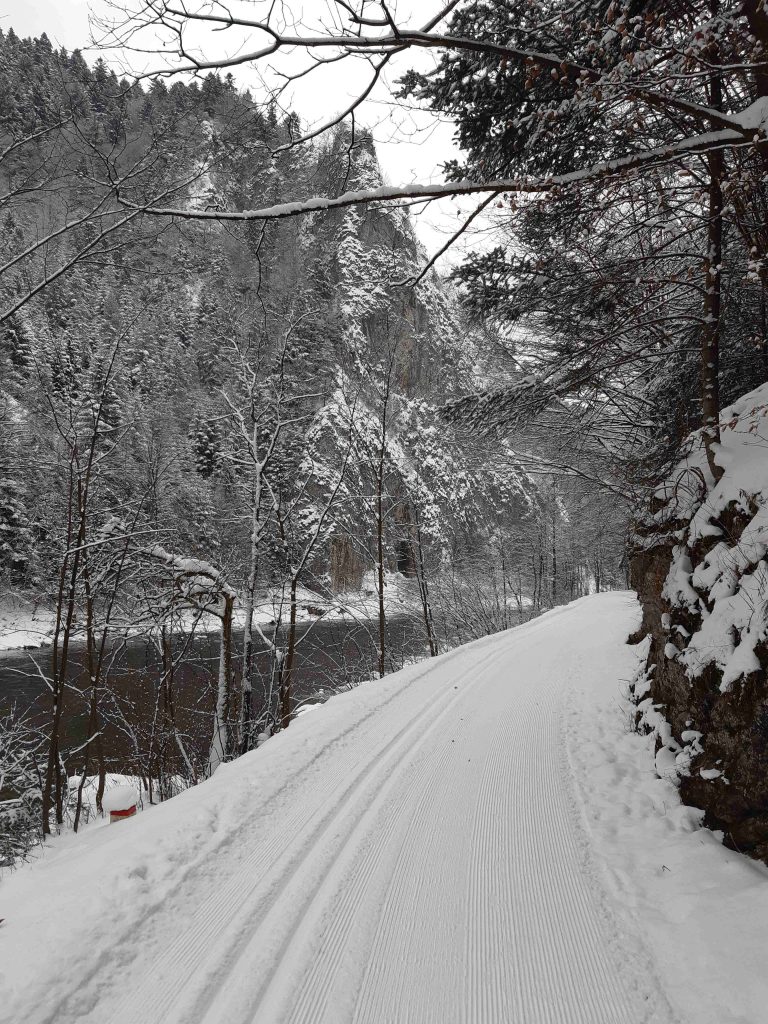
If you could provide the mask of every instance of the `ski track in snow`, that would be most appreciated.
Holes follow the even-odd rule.
[[[408,671],[408,685],[391,684],[386,696],[331,737],[312,759],[286,778],[252,816],[244,799],[239,823],[209,857],[199,858],[130,936],[104,925],[101,955],[68,981],[58,978],[52,996],[23,1011],[25,1024],[433,1024],[670,1024],[676,1021],[641,943],[618,915],[593,855],[564,736],[570,689],[591,673],[616,673],[616,654],[605,661],[606,648],[620,649],[635,614],[631,595],[607,595],[555,611],[525,626],[474,644]],[[109,985],[100,969],[110,956],[120,984]],[[293,728],[280,738],[279,750],[289,752]],[[163,807],[141,817],[157,827]],[[323,729],[323,708],[305,728]],[[272,741],[250,758],[268,758]],[[617,661],[630,666],[633,656],[624,649]],[[605,608],[604,621],[595,617],[595,600]],[[46,990],[45,962],[37,983]]]

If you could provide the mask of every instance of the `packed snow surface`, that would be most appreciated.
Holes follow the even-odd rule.
[[[721,847],[715,836],[699,828],[697,812],[681,806],[674,785],[654,772],[652,739],[631,734],[621,692],[639,664],[638,652],[622,643],[639,618],[632,595],[610,594],[587,598],[526,624],[331,699],[251,754],[218,770],[212,780],[130,820],[57,841],[43,858],[2,880],[0,895],[0,1021],[17,1024],[345,1024],[761,1024],[768,1001],[764,954],[768,939],[768,871]]]

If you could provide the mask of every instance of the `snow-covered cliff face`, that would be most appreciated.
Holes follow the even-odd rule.
[[[281,577],[322,521],[306,582],[341,592],[358,585],[374,563],[413,572],[419,546],[427,569],[438,574],[447,563],[487,582],[489,574],[514,575],[516,593],[540,607],[623,577],[623,543],[606,540],[606,517],[587,514],[582,490],[521,468],[517,436],[503,442],[445,422],[445,406],[499,383],[493,338],[470,319],[455,288],[430,270],[406,208],[373,206],[321,211],[272,223],[163,223],[148,217],[125,224],[92,249],[110,189],[100,193],[103,168],[98,145],[114,146],[117,175],[130,174],[129,202],[169,195],[188,208],[229,211],[377,187],[384,182],[371,135],[341,126],[321,138],[293,145],[303,134],[298,118],[258,104],[212,73],[199,83],[127,89],[104,66],[92,71],[81,57],[53,51],[47,39],[24,41],[0,34],[0,71],[10,69],[19,108],[12,123],[34,130],[77,104],[82,124],[47,144],[65,171],[60,188],[45,188],[9,207],[0,244],[12,267],[0,280],[0,303],[10,309],[36,277],[14,259],[37,242],[40,222],[61,230],[32,267],[44,280],[51,267],[69,265],[73,247],[84,254],[0,329],[0,579],[36,596],[55,593],[61,559],[67,557],[69,453],[80,448],[93,408],[101,407],[114,444],[99,465],[99,489],[89,491],[89,520],[97,531],[119,506],[141,508],[135,529],[160,531],[166,548],[216,564],[238,588],[250,579],[252,511],[268,488],[275,497],[259,527],[259,572],[265,584]],[[18,154],[18,172],[35,176],[36,157]],[[77,446],[61,436],[62,421],[79,430]],[[256,468],[270,451],[265,482]],[[86,221],[71,237],[64,223]],[[557,419],[539,437],[559,432]]]
[[[768,385],[762,385],[724,410],[721,419],[721,445],[716,459],[725,472],[717,483],[709,473],[699,433],[689,437],[684,455],[667,481],[657,490],[648,513],[638,527],[631,576],[643,602],[644,618],[641,634],[651,633],[647,678],[634,686],[642,720],[659,730],[658,770],[679,776],[682,799],[706,810],[706,823],[723,831],[726,844],[768,862]]]
[[[249,549],[247,465],[238,417],[256,416],[262,454],[279,429],[268,484],[288,504],[300,497],[292,523],[298,544],[314,526],[342,468],[365,489],[324,521],[332,536],[319,545],[312,568],[318,581],[345,590],[369,568],[350,555],[351,542],[370,549],[371,516],[364,507],[376,454],[384,446],[387,463],[386,499],[394,508],[384,553],[394,569],[406,531],[396,522],[420,496],[404,486],[403,471],[417,459],[417,439],[398,429],[401,407],[422,403],[421,425],[434,429],[445,401],[474,387],[477,342],[452,288],[433,272],[410,288],[426,262],[406,210],[358,208],[258,226],[207,224],[119,237],[127,252],[117,261],[79,262],[0,330],[0,578],[26,590],[55,589],[66,494],[52,481],[47,450],[66,461],[47,399],[57,399],[56,417],[74,421],[86,393],[99,388],[97,367],[110,364],[104,352],[115,350],[108,422],[122,431],[113,462],[102,467],[106,508],[138,500],[170,549],[215,562],[243,585]],[[177,200],[193,209],[238,209],[380,185],[383,181],[371,137],[339,130],[295,150],[280,151],[299,131],[295,118],[260,108],[213,76],[203,90],[180,84],[172,96],[158,85],[136,93],[114,111],[129,148],[155,150],[164,184],[184,182]],[[92,197],[80,174],[9,210],[0,247],[9,259],[35,242],[39,220],[86,214]],[[283,569],[286,533],[271,514],[260,564],[265,580]],[[14,75],[32,93],[30,46],[0,36],[0,65],[21,61]],[[60,62],[46,45],[38,55],[52,101],[69,96],[59,83]],[[117,82],[98,87],[85,63],[70,72],[92,86],[94,132],[99,126],[105,95]],[[0,298],[6,309],[28,285],[8,272],[0,282]],[[459,457],[452,434],[433,442],[463,470],[474,449]],[[481,538],[498,528],[496,510],[488,501],[475,531]],[[452,511],[445,503],[424,529],[426,543],[442,540],[426,530],[435,521],[444,529]],[[350,454],[351,438],[368,433],[368,449]],[[351,417],[338,415],[348,405],[366,423],[353,432]],[[389,443],[379,446],[371,424],[377,424]],[[49,252],[52,265],[67,253]]]

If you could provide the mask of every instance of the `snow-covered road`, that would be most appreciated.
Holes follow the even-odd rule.
[[[591,803],[590,767],[601,759],[580,740],[585,700],[610,702],[634,670],[638,655],[622,644],[638,615],[631,595],[609,594],[583,600],[522,626],[351,692],[306,715],[258,751],[220,770],[212,781],[136,819],[74,839],[0,888],[0,915],[8,919],[0,934],[0,1020],[38,1024],[281,1024],[634,1024],[683,1020],[669,1002],[643,935],[625,908],[596,845],[601,805]]]

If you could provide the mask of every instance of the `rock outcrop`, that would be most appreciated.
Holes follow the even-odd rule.
[[[650,634],[647,673],[634,687],[640,722],[658,733],[657,771],[679,779],[682,800],[705,810],[705,825],[722,831],[726,845],[768,862],[768,545],[768,385],[763,385],[723,411],[717,461],[725,472],[716,483],[708,470],[700,432],[689,437],[682,460],[655,494],[647,515],[637,528],[631,575],[645,611],[638,639]]]

